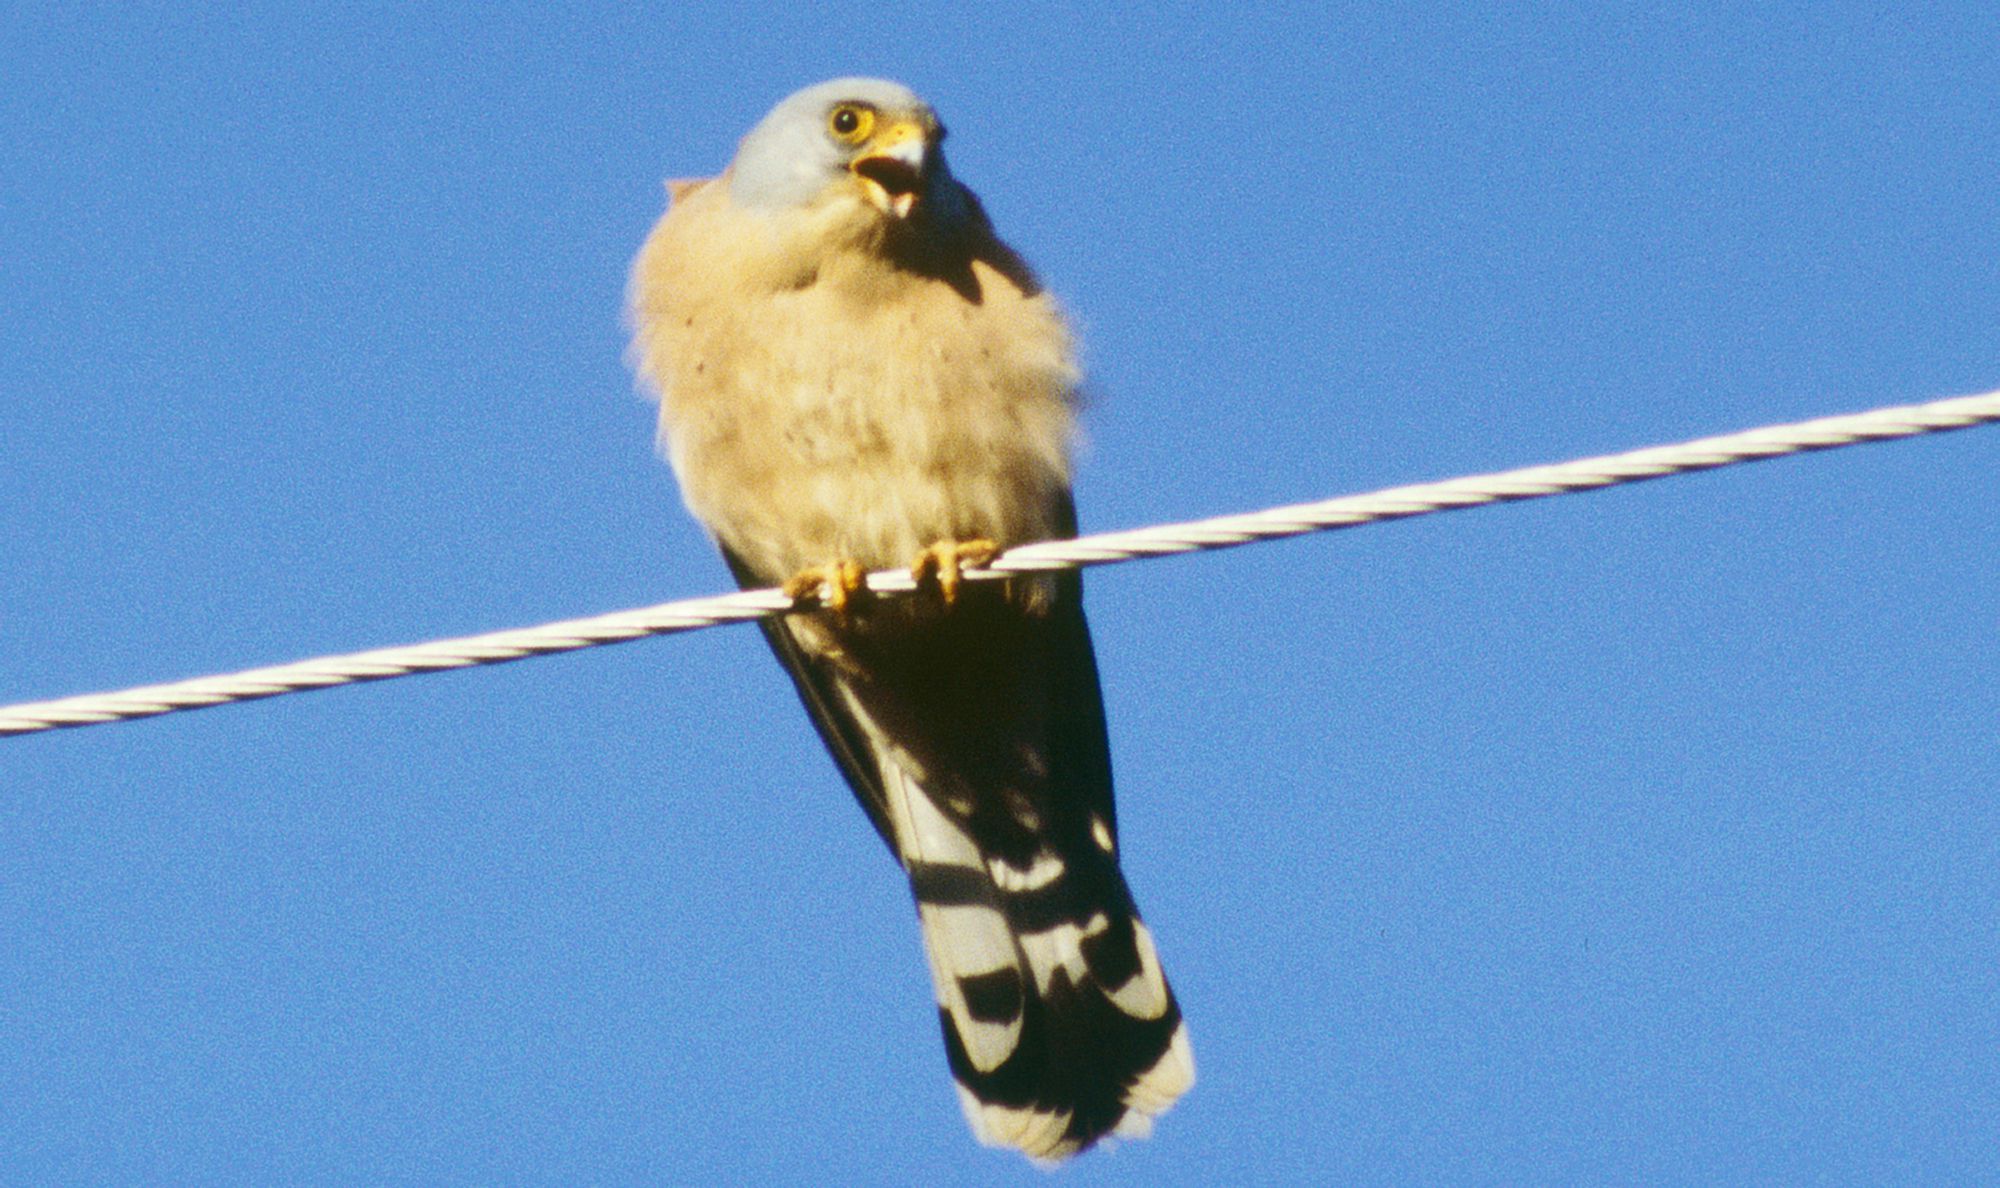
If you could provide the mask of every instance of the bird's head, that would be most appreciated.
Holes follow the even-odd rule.
[[[878,79],[842,78],[805,88],[782,101],[743,139],[730,172],[730,196],[741,207],[769,210],[798,208],[841,197],[857,198],[889,221],[906,222],[919,213],[935,222],[951,223],[963,216],[964,197],[945,164],[940,144],[947,133],[930,106],[901,84]]]

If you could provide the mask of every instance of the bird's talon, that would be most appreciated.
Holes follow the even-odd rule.
[[[935,585],[944,604],[949,606],[955,603],[963,578],[963,569],[968,566],[976,568],[989,564],[999,553],[999,547],[991,540],[979,539],[970,541],[941,541],[921,551],[911,567],[912,578],[921,587]]]
[[[780,590],[799,607],[817,606],[845,619],[850,611],[864,601],[869,591],[864,567],[850,559],[804,569],[786,581]]]

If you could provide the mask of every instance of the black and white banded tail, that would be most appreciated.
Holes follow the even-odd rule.
[[[908,873],[919,915],[952,1071],[967,1118],[978,1137],[1046,1162],[1063,1159],[1110,1135],[1138,1137],[1194,1082],[1193,1060],[1181,1014],[1119,868],[1108,743],[1096,668],[1076,574],[964,589],[949,609],[885,608],[878,618],[845,624],[820,616],[764,621],[766,636],[792,676],[820,733],[876,827]]]
[[[1192,1056],[1180,1011],[1162,972],[1150,934],[1137,914],[1117,865],[1109,823],[1098,822],[1084,845],[1062,845],[1047,837],[1032,851],[1009,857],[982,849],[967,821],[938,806],[907,772],[893,766],[886,773],[890,814],[915,894],[950,1063],[968,1121],[983,1142],[1017,1148],[1035,1159],[1059,1160],[1110,1134],[1136,1138],[1193,1083]]]

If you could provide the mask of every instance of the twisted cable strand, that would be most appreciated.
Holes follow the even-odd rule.
[[[1501,502],[1547,497],[1788,455],[1965,428],[2000,420],[2000,391],[1761,428],[1628,452],[1415,485],[1254,512],[1020,546],[1009,550],[982,569],[966,570],[967,581],[1001,580],[1010,574],[1049,572],[1215,549]],[[0,737],[138,718],[333,686],[496,663],[764,618],[798,609],[778,590],[764,589],[686,600],[526,628],[361,652],[118,691],[0,707]],[[906,570],[870,573],[869,588],[886,598],[907,596],[917,585]]]

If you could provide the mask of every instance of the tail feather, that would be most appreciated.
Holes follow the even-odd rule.
[[[1160,965],[1150,932],[1137,916],[1110,847],[1099,842],[1062,856],[1045,848],[1023,867],[983,855],[972,833],[933,800],[909,771],[889,762],[884,771],[889,812],[915,892],[950,1065],[968,1122],[981,1142],[1015,1148],[1040,1161],[1060,1161],[1110,1134],[1140,1138],[1193,1082],[1193,1062],[1185,1027]]]
[[[967,1120],[981,1142],[1018,1149],[1038,1162],[1056,1162],[1110,1136],[1137,1138],[1194,1083],[1193,1060],[1181,1014],[1118,865],[1109,747],[1097,674],[1076,575],[1065,573],[1012,592],[988,587],[962,591],[950,614],[913,613],[849,625],[813,616],[763,622],[766,637],[793,680],[821,736],[877,830],[907,872],[918,908],[949,1064]],[[765,584],[734,555],[724,552],[744,584]]]

